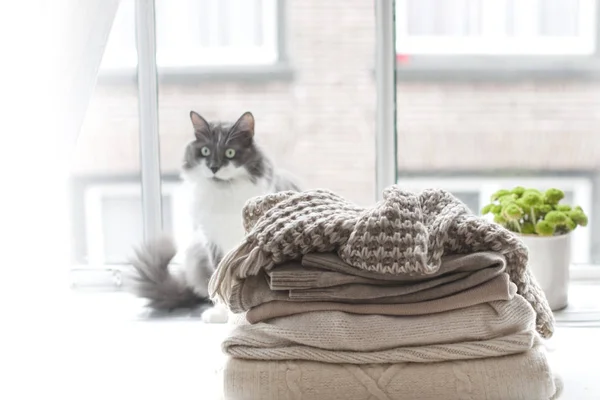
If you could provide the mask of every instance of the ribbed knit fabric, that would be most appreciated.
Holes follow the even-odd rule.
[[[289,262],[266,271],[269,278],[269,286],[273,290],[326,288],[346,284],[368,284],[381,286],[405,284],[438,278],[448,275],[456,275],[462,273],[471,273],[483,269],[498,267],[504,272],[506,264],[505,258],[497,252],[475,252],[477,253],[444,255],[439,268],[435,273],[424,275],[401,274],[395,275],[382,275],[355,268],[341,260],[336,253],[310,253],[303,256],[301,262]]]
[[[246,314],[246,318],[249,322],[254,323],[275,318],[317,311],[342,311],[357,314],[371,314],[405,316],[410,316],[430,314],[459,309],[491,301],[514,299],[516,287],[508,278],[507,274],[502,274],[487,282],[449,296],[431,300],[412,303],[394,304],[323,302],[270,301],[251,308]]]
[[[531,348],[537,335],[534,330],[534,313],[530,304],[517,294],[511,301],[495,301],[452,311],[401,318],[377,315],[357,315],[333,311],[314,312],[279,318],[251,325],[246,321],[242,313],[231,322],[237,326],[222,343],[224,352],[235,357],[266,360],[298,359],[339,363],[391,363],[405,361],[426,362],[498,356],[526,351]]]
[[[432,363],[451,360],[465,360],[495,357],[525,352],[531,348],[539,338],[538,333],[529,330],[493,339],[477,341],[469,341],[437,345],[397,347],[389,350],[360,352],[350,351],[338,351],[318,349],[305,346],[286,346],[272,349],[240,347],[232,347],[228,348],[228,354],[235,358],[276,361],[291,360],[303,360],[318,361],[323,363],[380,364],[402,362],[425,363]]]
[[[289,290],[289,298],[294,300],[317,301],[339,301],[353,303],[364,302],[386,304],[405,304],[444,298],[485,283],[498,276],[503,272],[503,267],[497,266],[470,273],[464,272],[459,272],[432,279],[428,281],[411,283],[403,285],[389,286],[377,286],[370,284],[352,284],[326,288]]]
[[[393,316],[351,314],[338,311],[319,311],[272,319],[268,321],[252,324],[246,321],[243,314],[234,315],[231,322],[235,327],[223,343],[223,348],[226,353],[230,347],[243,346],[254,348],[269,348],[298,345],[331,350],[368,351],[383,350],[404,346],[418,346],[445,343],[453,343],[470,340],[487,340],[534,328],[534,313],[530,305],[518,294],[511,301],[494,301],[451,311],[398,318]]]
[[[417,194],[402,190],[399,186],[394,185],[385,190],[383,200],[370,209],[360,208],[328,190],[317,190],[302,192],[281,192],[249,200],[243,210],[243,221],[247,234],[243,243],[226,255],[213,275],[209,287],[212,297],[226,303],[231,293],[241,280],[285,261],[297,259],[308,253],[336,251],[341,259],[358,269],[386,275],[402,274],[427,275],[434,273],[440,268],[442,254],[471,253],[482,251],[497,251],[506,258],[506,270],[521,295],[532,305],[536,313],[536,328],[543,337],[551,337],[554,329],[554,319],[544,294],[527,267],[528,256],[527,249],[518,237],[503,227],[471,214],[466,206],[448,192],[441,190],[427,190]]]
[[[341,273],[324,270],[308,269],[297,263],[293,265],[277,266],[272,270],[248,277],[235,286],[228,301],[230,309],[236,313],[246,311],[269,301],[326,301],[352,303],[383,304],[399,304],[414,303],[448,297],[484,283],[503,273],[505,266],[503,258],[498,253],[473,253],[475,254],[444,257],[440,270],[445,272],[425,280],[392,281],[367,279],[364,283],[347,283],[351,278],[366,279]],[[275,286],[283,286],[291,288],[304,285],[305,289],[274,290],[272,286],[275,280]],[[309,282],[318,286],[311,289]],[[447,302],[452,303],[452,297]]]
[[[418,363],[405,363],[372,365],[326,364],[309,361],[257,361],[229,359],[224,369],[224,400],[417,400],[551,400],[558,397],[558,389],[553,378],[542,346],[537,346],[527,352],[495,358],[422,364]]]

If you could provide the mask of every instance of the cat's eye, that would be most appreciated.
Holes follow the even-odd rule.
[[[201,148],[200,152],[202,156],[209,156],[211,152],[209,148],[205,146]]]
[[[235,157],[236,151],[233,149],[227,149],[225,152],[225,156],[230,159],[234,157]]]

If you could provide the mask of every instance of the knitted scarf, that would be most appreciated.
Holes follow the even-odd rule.
[[[447,191],[435,189],[414,193],[403,190],[396,184],[384,190],[383,199],[371,208],[362,208],[330,191],[321,189],[302,192],[280,192],[250,199],[243,208],[243,222],[246,232],[245,240],[224,257],[211,279],[208,290],[215,301],[226,302],[235,286],[244,279],[289,260],[298,259],[307,253],[336,251],[341,259],[356,268],[386,275],[405,274],[428,276],[440,268],[442,255],[490,251],[501,253],[506,259],[506,271],[517,287],[517,292],[531,304],[536,313],[536,328],[542,337],[550,338],[554,330],[554,318],[545,296],[528,267],[528,251],[519,237],[499,225],[472,214],[465,205]]]

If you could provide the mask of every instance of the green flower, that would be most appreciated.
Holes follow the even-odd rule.
[[[518,186],[514,188],[513,188],[511,192],[511,193],[516,195],[519,197],[523,195],[523,194],[526,190],[524,187]]]
[[[535,225],[531,222],[527,221],[529,222],[525,222],[521,227],[521,233],[524,234],[535,234]]]
[[[558,204],[560,200],[564,199],[564,192],[558,189],[552,188],[546,191],[544,195],[545,201],[549,204],[554,205]]]
[[[518,196],[514,194],[505,194],[507,195],[500,196],[498,199],[498,200],[502,206],[503,204],[503,206],[508,204],[513,203],[517,200]]]
[[[491,197],[491,202],[482,208],[482,214],[492,214],[495,222],[510,230],[524,234],[537,234],[543,236],[548,236],[567,233],[575,229],[579,226],[587,226],[588,218],[580,206],[574,207],[567,204],[559,204],[564,197],[564,193],[561,189],[551,188],[543,192],[537,189],[517,186],[510,190],[502,189],[495,192]]]
[[[571,211],[571,206],[564,204],[558,204],[554,207],[556,211],[566,212]]]
[[[545,204],[536,207],[536,211],[537,211],[540,213],[546,214],[552,211],[553,211],[552,206]]]
[[[514,221],[520,219],[523,215],[523,210],[515,204],[509,204],[504,207],[503,206],[502,214],[504,218],[508,221]]]
[[[577,226],[577,223],[570,218],[568,216],[564,224],[568,230],[569,232],[574,230]]]
[[[540,190],[533,188],[529,188],[524,192],[531,192],[536,193],[540,195],[542,195],[542,192]]]
[[[588,223],[588,218],[582,210],[581,207],[577,207],[571,211],[567,213],[568,217],[572,220],[578,225],[585,227]]]
[[[490,199],[492,202],[499,199],[502,196],[510,194],[510,191],[508,190],[502,189],[500,190],[499,190],[493,194],[492,194]]]
[[[565,213],[558,211],[549,211],[551,212],[547,213],[544,219],[546,221],[553,225],[564,225],[567,219],[567,215]]]
[[[535,231],[538,235],[543,236],[552,236],[554,233],[555,228],[552,224],[547,221],[540,221],[536,224],[535,229]]]
[[[515,203],[516,204],[520,207],[527,210],[531,208],[523,199],[524,198],[520,198],[516,200]]]
[[[544,204],[543,203],[543,198],[541,194],[531,191],[526,191],[521,198],[522,203],[527,205],[528,207],[532,207],[536,206]]]

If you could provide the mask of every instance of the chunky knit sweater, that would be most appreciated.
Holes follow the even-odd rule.
[[[342,260],[358,269],[386,275],[402,274],[427,275],[433,274],[440,268],[442,255],[494,250],[506,257],[506,271],[517,287],[518,293],[531,304],[536,313],[536,328],[543,337],[551,337],[554,329],[554,318],[544,294],[527,266],[529,253],[522,241],[507,229],[472,214],[465,205],[447,191],[430,189],[417,194],[403,190],[395,184],[384,191],[383,200],[370,208],[361,208],[329,190],[316,190],[301,192],[282,192],[249,199],[243,210],[243,222],[247,234],[243,243],[225,256],[211,279],[209,290],[214,299],[226,302],[235,286],[247,277],[286,261],[300,258],[307,253],[336,251]]]

